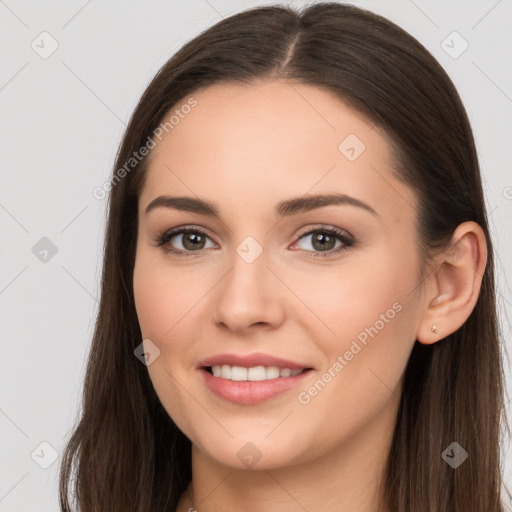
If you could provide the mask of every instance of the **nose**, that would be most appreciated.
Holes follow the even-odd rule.
[[[284,321],[285,313],[286,288],[278,278],[275,271],[268,266],[265,250],[258,258],[251,262],[246,261],[236,252],[232,260],[232,266],[216,288],[214,321],[217,325],[239,333],[257,329],[275,329]]]

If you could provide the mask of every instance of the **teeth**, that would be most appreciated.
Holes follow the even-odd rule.
[[[231,379],[231,367],[227,365],[222,365],[221,370],[221,376],[222,378]]]
[[[267,368],[261,367],[265,369],[266,378],[267,379],[272,379],[279,378],[280,374],[280,369],[276,367],[269,367]]]
[[[267,378],[266,374],[266,370],[264,366],[259,366],[255,367],[251,367],[247,369],[247,379],[245,380],[255,381],[259,381],[266,380]],[[237,367],[235,366],[236,367],[232,367],[232,376],[235,371],[236,371]]]
[[[232,367],[231,370],[231,380],[236,381],[243,381],[247,380],[248,375],[248,371],[247,368],[241,367]]]
[[[212,372],[215,377],[219,377],[230,380],[237,381],[257,381],[270,380],[282,377],[292,377],[301,373],[305,370],[302,369],[292,370],[288,368],[280,368],[273,366],[269,367],[259,366],[247,368],[243,367],[226,365],[214,365],[212,368]]]

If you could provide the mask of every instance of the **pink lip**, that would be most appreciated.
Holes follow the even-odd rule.
[[[226,400],[242,405],[254,405],[265,401],[285,391],[292,389],[301,383],[310,375],[312,370],[305,371],[293,377],[282,377],[261,381],[233,381],[211,375],[205,368],[200,368],[199,370],[208,388],[218,396]]]
[[[308,365],[266,354],[257,353],[247,355],[229,354],[220,354],[201,361],[198,366],[208,388],[219,397],[238,404],[249,405],[260,403],[295,387],[308,377],[312,368]],[[291,377],[282,377],[260,381],[234,381],[214,376],[208,372],[206,368],[222,364],[233,366],[237,366],[249,368],[258,366],[288,368],[292,370],[303,369],[307,370],[298,375]]]
[[[248,355],[226,354],[221,354],[205,359],[198,364],[198,368],[210,367],[216,365],[224,365],[247,367],[264,366],[268,367],[273,366],[280,368],[288,368],[292,370],[312,367],[308,365],[299,363],[274,356],[260,353],[254,353]]]

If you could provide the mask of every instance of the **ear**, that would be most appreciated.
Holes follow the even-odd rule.
[[[484,232],[478,223],[469,221],[461,224],[457,227],[453,234],[450,247],[435,258],[434,270],[426,279],[425,309],[417,329],[416,338],[422,344],[432,344],[454,332],[464,324],[474,308],[480,291],[481,283],[487,260],[487,246]]]

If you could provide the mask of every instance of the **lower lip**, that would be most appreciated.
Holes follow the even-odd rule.
[[[234,381],[219,377],[215,377],[204,368],[198,369],[202,374],[209,389],[218,396],[231,402],[244,405],[251,405],[261,403],[279,394],[292,389],[298,385],[309,376],[312,370],[305,370],[302,373],[292,377],[282,377],[260,381]]]

